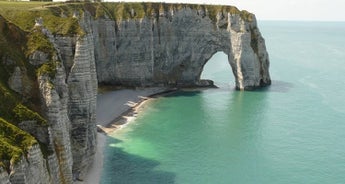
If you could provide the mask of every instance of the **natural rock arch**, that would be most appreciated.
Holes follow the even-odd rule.
[[[53,49],[47,53],[36,50],[28,59],[39,65],[45,64],[42,71],[37,73],[37,84],[48,123],[47,130],[49,138],[47,159],[43,158],[39,146],[33,146],[29,153],[27,158],[23,156],[20,163],[14,166],[10,177],[8,172],[0,169],[0,181],[8,182],[9,180],[26,181],[30,183],[36,183],[40,180],[44,183],[72,183],[74,179],[82,179],[86,174],[87,168],[92,162],[96,147],[96,133],[95,118],[97,87],[98,83],[120,84],[126,86],[199,86],[200,74],[204,65],[215,52],[222,51],[228,55],[228,59],[233,71],[238,89],[249,89],[271,84],[268,70],[269,62],[263,38],[258,31],[254,15],[247,12],[241,12],[234,7],[218,6],[172,4],[162,6],[157,11],[158,4],[144,3],[138,6],[141,11],[146,11],[139,17],[134,17],[134,8],[129,17],[126,7],[122,9],[117,7],[124,7],[125,3],[119,3],[113,4],[113,11],[108,11],[109,6],[104,6],[98,3],[94,4],[87,3],[82,10],[75,10],[79,5],[66,5],[69,10],[73,9],[81,15],[73,14],[73,28],[78,21],[83,29],[70,32],[63,34],[62,32],[53,34],[47,29],[41,19],[37,19],[37,29],[31,29],[35,32],[39,30],[46,36],[42,37],[44,47],[46,41],[51,42]],[[5,44],[9,43],[7,49],[20,49],[7,56],[1,56],[4,65],[12,66],[23,62],[13,60],[13,56],[18,54],[26,55],[21,44],[25,44],[25,31],[8,22],[0,16],[0,27],[4,28],[2,32],[7,36],[9,30],[22,39],[5,39]],[[24,84],[15,87],[14,81],[24,81],[26,73],[34,70],[22,70],[24,65],[20,64],[19,69],[10,74],[9,87],[20,93],[25,93],[20,89]],[[46,20],[58,13],[46,14],[48,10],[66,9],[56,6],[49,5],[42,13],[30,11],[24,14],[33,16],[42,15]],[[16,99],[21,103],[25,98]],[[37,172],[38,167],[42,172]],[[67,21],[71,20],[62,18]]]
[[[269,85],[270,81],[268,70],[269,62],[264,41],[257,27],[254,15],[245,12],[246,18],[238,10],[234,13],[225,10],[217,13],[213,12],[216,16],[212,16],[203,9],[198,9],[187,4],[182,8],[175,8],[158,16],[146,16],[140,19],[115,20],[108,17],[97,18],[86,10],[78,20],[85,33],[82,37],[74,37],[46,34],[48,38],[54,45],[63,64],[60,69],[66,72],[57,72],[55,87],[51,89],[55,99],[68,98],[68,104],[64,106],[68,111],[68,115],[71,122],[60,121],[71,125],[71,150],[66,148],[63,153],[72,153],[73,157],[67,164],[73,164],[72,172],[83,177],[86,173],[86,166],[90,164],[95,150],[95,103],[97,91],[97,85],[104,83],[126,86],[187,86],[191,87],[203,85],[200,81],[200,75],[205,64],[216,52],[223,51],[227,56],[235,77],[236,87],[241,90],[254,88]],[[73,179],[68,169],[62,169],[63,174],[69,180]],[[48,86],[49,81],[40,81]],[[68,94],[62,93],[65,86]],[[53,118],[65,116],[57,116],[53,114]],[[59,105],[53,103],[53,107]],[[63,139],[63,136],[55,138]]]
[[[205,63],[211,58],[214,53],[222,51],[228,55],[228,59],[235,77],[236,89],[252,89],[258,87],[269,85],[271,81],[268,70],[269,64],[268,54],[267,54],[264,41],[258,29],[254,15],[253,14],[251,19],[245,20],[238,14],[232,14],[229,12],[219,12],[214,20],[204,16],[197,10],[186,7],[180,10],[176,10],[172,15],[163,16],[158,18],[145,18],[138,20],[128,20],[117,22],[105,19],[99,19],[91,21],[95,46],[95,56],[97,72],[97,76],[99,83],[103,83],[130,86],[155,86],[159,85],[170,86],[197,86],[201,85],[199,80],[202,69]]]

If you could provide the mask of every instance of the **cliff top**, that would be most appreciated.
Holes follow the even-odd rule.
[[[212,5],[184,4],[155,3],[147,2],[136,3],[124,2],[84,3],[78,2],[64,3],[30,2],[14,2],[0,1],[0,15],[1,15],[18,26],[23,30],[28,31],[32,28],[35,23],[35,18],[42,17],[44,21],[44,25],[54,34],[62,34],[64,35],[69,34],[82,33],[82,31],[73,17],[81,15],[83,11],[88,11],[96,18],[109,18],[118,21],[129,19],[138,19],[146,17],[154,17],[158,19],[161,16],[165,16],[172,11],[177,11],[185,8],[189,8],[203,11],[211,20],[215,22],[218,13],[224,13],[238,14],[246,21],[253,21],[253,14],[245,10],[241,11],[234,6]]]

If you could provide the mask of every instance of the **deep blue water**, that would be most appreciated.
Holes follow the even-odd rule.
[[[258,24],[265,39],[271,62],[270,68],[272,83],[270,87],[258,91],[246,92],[234,90],[233,76],[225,55],[218,52],[206,65],[203,77],[213,79],[220,88],[196,91],[186,91],[153,100],[144,105],[144,110],[137,119],[125,128],[116,132],[108,138],[104,161],[104,169],[101,184],[118,183],[143,183],[147,184],[162,183],[191,184],[228,183],[255,184],[259,183],[268,184],[304,184],[308,183],[329,184],[345,183],[345,52],[345,23],[335,22],[285,22],[263,21]]]

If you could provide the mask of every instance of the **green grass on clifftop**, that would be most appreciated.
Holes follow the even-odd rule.
[[[76,2],[72,3],[58,3],[36,2],[8,2],[0,1],[0,14],[24,30],[29,31],[35,23],[36,18],[42,17],[44,22],[44,26],[50,30],[53,34],[70,35],[76,34],[83,35],[84,33],[78,23],[77,19],[73,18],[73,15],[81,16],[84,11],[88,11],[96,18],[106,17],[118,21],[130,19],[139,19],[145,17],[154,17],[159,18],[160,13],[168,12],[172,10],[176,11],[185,8],[197,9],[207,11],[209,17],[212,21],[216,21],[216,16],[218,12],[236,14],[240,15],[245,21],[253,21],[253,15],[247,11],[239,11],[235,6],[212,5],[182,4],[157,3],[145,2],[132,3],[130,2],[115,2],[93,3],[80,3]]]
[[[157,19],[161,13],[170,12],[171,10],[176,11],[184,8],[188,8],[206,11],[209,17],[212,21],[216,21],[216,16],[219,12],[224,13],[236,14],[240,15],[243,20],[248,21],[253,21],[253,15],[247,11],[239,11],[236,7],[232,6],[216,5],[208,5],[186,4],[181,4],[159,3],[144,2],[142,3],[112,3],[107,3],[92,4],[93,9],[89,7],[90,12],[94,12],[93,15],[97,18],[106,16],[115,20],[119,21],[129,19],[135,19],[139,18],[156,16]]]
[[[44,26],[48,29],[54,34],[67,35],[83,35],[84,33],[80,27],[77,19],[73,17],[73,13],[77,10],[82,9],[80,3],[72,3],[67,5],[60,3],[34,2],[4,2],[0,1],[0,14],[13,23],[25,31],[30,31],[35,24],[35,20],[41,17],[44,22]]]

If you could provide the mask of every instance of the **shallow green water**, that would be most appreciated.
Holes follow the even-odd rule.
[[[178,184],[239,183],[244,184],[261,183],[268,184],[345,183],[345,35],[345,23],[297,22],[259,22],[260,29],[265,38],[271,61],[271,75],[273,82],[271,87],[256,92],[242,92],[233,90],[233,76],[225,58],[219,52],[206,66],[204,76],[213,79],[220,88],[190,92],[180,92],[169,96],[156,99],[145,106],[145,111],[131,124],[114,134],[108,141],[108,146],[105,151],[104,169],[101,183],[107,184],[114,183],[174,183]]]

